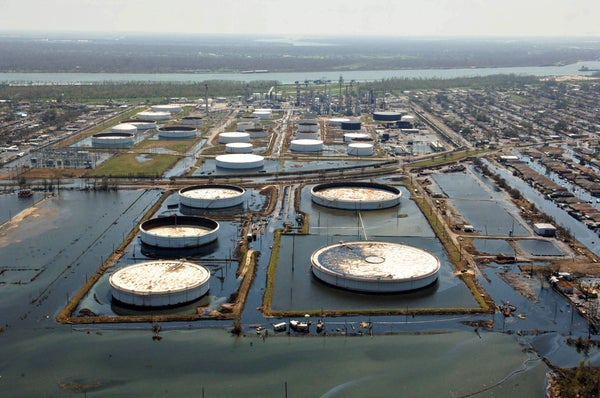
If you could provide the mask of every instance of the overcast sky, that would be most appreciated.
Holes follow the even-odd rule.
[[[366,35],[410,36],[600,36],[600,0],[338,0],[73,0],[0,0],[0,30],[124,32],[169,32],[289,35]]]

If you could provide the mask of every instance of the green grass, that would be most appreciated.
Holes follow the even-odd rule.
[[[527,101],[527,99],[521,96],[513,94],[512,96],[511,94],[511,100],[514,102],[518,103],[522,103]]]
[[[149,139],[145,139],[145,140],[135,145],[135,149],[139,151],[140,150],[148,150],[158,148],[162,148],[173,151],[183,154],[197,142],[197,140],[185,139],[161,140]]]
[[[174,164],[178,160],[177,156],[165,154],[148,154],[144,155],[144,161],[138,160],[139,154],[131,153],[122,153],[114,156],[110,159],[91,172],[89,176],[96,177],[106,176],[113,177],[157,176],[160,176]]]

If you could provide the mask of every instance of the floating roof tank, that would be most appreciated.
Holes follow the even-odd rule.
[[[181,189],[178,194],[181,204],[189,207],[206,209],[225,208],[239,205],[244,202],[246,190],[240,187],[232,185],[215,184],[209,185],[199,185],[191,186]]]
[[[311,190],[311,198],[313,202],[326,207],[348,210],[375,210],[389,208],[396,206],[400,203],[402,192],[397,188],[389,185],[366,182],[333,182],[314,186]]]
[[[236,142],[246,143],[250,142],[250,134],[246,132],[225,132],[219,134],[218,139],[218,144],[224,144]]]
[[[130,306],[151,308],[160,307],[171,307],[194,301],[206,294],[209,290],[210,271],[203,266],[179,260],[166,261],[161,260],[133,264],[122,268],[113,273],[109,278],[113,297],[116,301]]]
[[[326,283],[344,289],[362,292],[377,293],[397,293],[417,290],[430,286],[437,281],[440,264],[439,259],[428,251],[412,246],[388,242],[368,241],[358,241],[354,242],[342,242],[319,249],[311,255],[312,272],[317,278]]]
[[[290,144],[290,150],[298,152],[318,152],[323,150],[323,141],[319,140],[311,139],[299,139],[295,140],[292,140]]]
[[[158,137],[166,139],[187,139],[196,137],[197,131],[196,127],[188,126],[166,126],[158,129]]]
[[[218,236],[219,224],[215,221],[204,217],[188,216],[170,216],[168,217],[160,217],[151,219],[142,223],[139,228],[141,241],[148,245],[163,248],[187,248],[198,247],[207,244],[216,240]]]
[[[216,163],[217,167],[228,169],[247,169],[260,168],[264,166],[264,157],[259,155],[249,154],[228,154],[224,155],[216,156]]]

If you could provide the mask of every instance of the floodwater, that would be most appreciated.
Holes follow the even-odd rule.
[[[471,173],[448,173],[431,175],[434,180],[445,194],[450,198],[450,202],[455,206],[468,224],[473,225],[480,234],[496,236],[512,236],[516,237],[525,236],[530,236],[531,234],[514,215],[516,210],[512,204],[501,197],[497,197],[500,193],[494,192],[488,185]]]
[[[588,228],[582,223],[573,218],[569,214],[559,207],[553,202],[545,198],[539,193],[523,181],[515,177],[504,169],[501,169],[490,163],[485,164],[497,173],[509,183],[513,187],[519,190],[524,197],[530,202],[534,204],[539,210],[552,217],[556,223],[566,229],[581,243],[585,245],[588,249],[598,256],[600,256],[600,247],[598,235]]]
[[[477,251],[483,254],[488,254],[493,255],[504,254],[509,255],[514,253],[514,249],[507,240],[499,239],[475,239],[471,242]]]
[[[499,315],[469,316],[457,319],[431,316],[417,317],[393,316],[373,317],[375,335],[358,337],[333,333],[323,336],[256,335],[249,323],[267,324],[276,321],[259,316],[272,237],[269,232],[250,245],[261,250],[258,269],[242,317],[246,336],[235,337],[226,331],[232,327],[231,321],[206,321],[162,324],[161,341],[153,341],[151,324],[124,324],[77,326],[57,324],[54,318],[72,296],[126,236],[162,194],[161,190],[138,190],[111,192],[86,192],[65,190],[41,202],[19,224],[6,224],[0,228],[0,325],[4,328],[0,335],[0,396],[22,397],[39,396],[67,396],[84,393],[98,397],[143,396],[195,396],[218,397],[247,396],[282,397],[287,397],[432,396],[544,396],[544,376],[547,368],[535,354],[522,349],[513,336],[494,332],[474,333],[472,329],[459,321],[485,319]],[[362,213],[364,226],[359,228],[355,215],[315,206],[307,197],[309,186],[302,191],[302,209],[309,210],[311,235],[303,244],[306,256],[312,247],[358,236],[422,245],[444,258],[443,250],[404,188],[400,208]],[[534,328],[538,317],[546,320],[541,328],[555,331],[554,343],[562,345],[569,328],[578,333],[586,324],[562,305],[556,307],[556,293],[545,287],[542,308],[528,302],[497,277],[497,269],[490,268],[488,289],[495,297],[505,297],[530,313],[526,321],[505,321],[507,329]],[[464,295],[464,287],[443,268],[439,282],[431,288],[403,297],[366,298],[382,307],[439,305],[444,298],[469,307],[471,298]],[[286,282],[278,286],[284,294],[306,283],[323,297],[322,302],[333,307],[348,306],[341,297],[349,292],[336,292],[295,271],[293,286]],[[565,363],[578,362],[574,350],[545,343],[551,335],[544,335],[530,342]],[[220,260],[231,246],[227,239],[190,256],[201,261]],[[98,302],[91,296],[85,299],[116,313],[123,309],[108,306],[106,285],[98,284]],[[360,319],[349,317],[327,319],[328,331],[346,323],[351,331]],[[148,254],[140,244],[133,241],[124,254],[125,262]],[[3,194],[0,199],[14,210],[24,207],[22,202]],[[221,292],[218,282],[211,280],[211,296],[225,297],[229,290]],[[169,212],[174,199],[169,198],[158,213]],[[223,232],[233,236],[236,223],[226,224]],[[265,231],[281,226],[281,220],[270,220]],[[299,308],[321,308],[319,303],[309,301]],[[289,252],[293,237],[285,236],[284,250]],[[222,272],[235,274],[233,262]],[[259,208],[259,196],[251,197],[250,201]],[[1,206],[4,215],[9,207]],[[300,250],[294,258],[302,257]]]
[[[320,206],[312,202],[310,196],[311,186],[306,186],[301,193],[301,209],[310,215],[310,236],[284,235],[282,239],[272,306],[276,310],[300,310],[304,311],[327,310],[436,308],[475,308],[476,303],[465,285],[452,275],[454,268],[449,262],[445,251],[418,208],[410,198],[410,193],[403,187],[398,187],[403,192],[400,205],[390,209],[362,211],[359,216],[357,212],[332,209]],[[412,293],[379,295],[373,294],[360,294],[334,288],[319,281],[312,276],[310,255],[319,248],[342,241],[365,240],[365,234],[368,240],[384,241],[412,245],[426,250],[440,258],[441,266],[437,283],[424,289]]]
[[[366,337],[329,337],[303,338],[280,336],[263,339],[256,337],[234,337],[222,330],[179,330],[162,332],[163,340],[153,342],[151,327],[140,330],[114,330],[76,329],[24,330],[17,340],[12,336],[1,336],[4,341],[0,365],[0,394],[14,397],[86,395],[92,397],[133,397],[205,396],[210,398],[227,397],[417,397],[430,396],[463,397],[478,393],[478,397],[514,396],[543,397],[545,366],[540,360],[522,351],[511,336],[483,332],[480,339],[474,332],[462,332]]]

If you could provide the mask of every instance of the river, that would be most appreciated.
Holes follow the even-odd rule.
[[[277,81],[283,84],[319,80],[324,81],[329,80],[334,84],[338,83],[341,75],[345,81],[366,82],[392,78],[423,79],[445,79],[496,75],[501,74],[530,75],[542,77],[547,76],[567,76],[576,75],[589,76],[595,72],[585,72],[578,70],[583,66],[593,69],[600,69],[600,61],[583,61],[577,63],[559,66],[540,66],[489,68],[435,69],[385,70],[333,71],[297,72],[237,73],[0,73],[0,83],[9,84],[77,84],[141,82],[162,82],[195,83],[214,80],[239,81],[244,82],[261,81]]]

